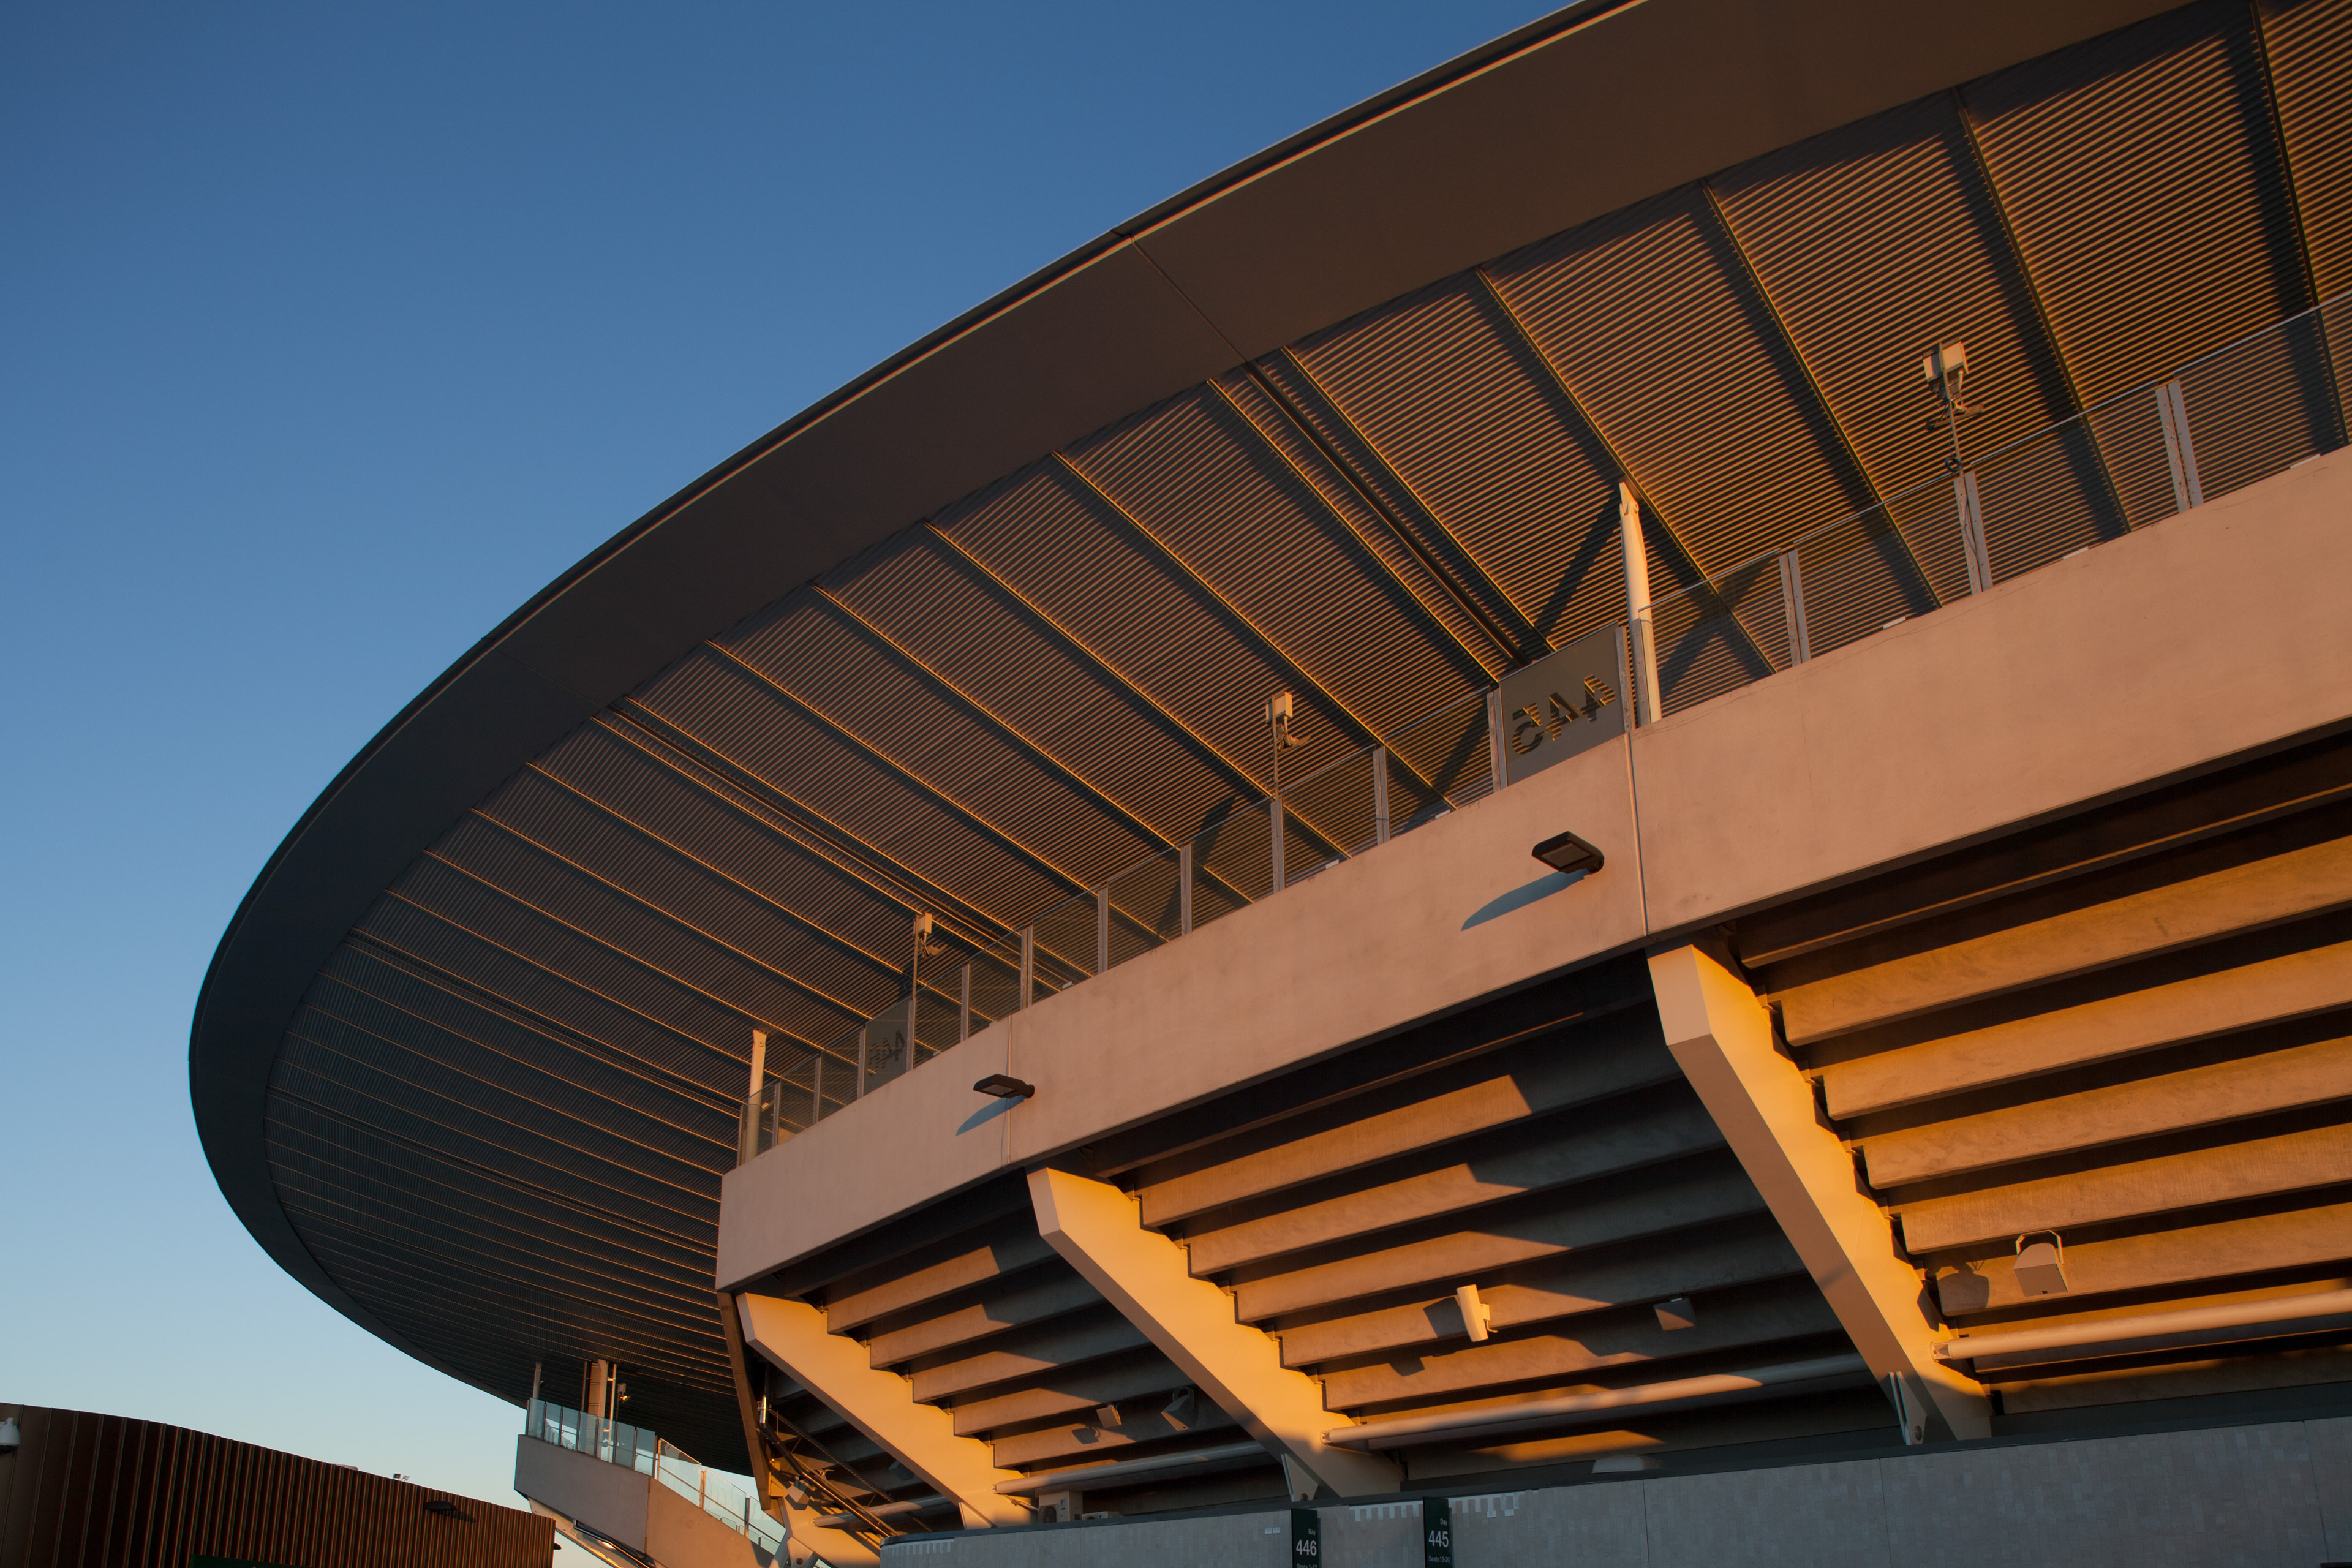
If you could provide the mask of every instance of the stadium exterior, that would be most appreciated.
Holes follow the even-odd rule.
[[[1595,1561],[2322,1561],[2352,1549],[2352,4],[1592,0],[1436,70],[1168,202],[913,347],[683,491],[516,612],[371,742],[272,857],[225,938],[197,1007],[190,1066],[198,1126],[224,1194],[283,1268],[388,1342],[527,1410],[518,1488],[607,1559],[1048,1562],[1069,1529],[1134,1562],[1281,1561],[1308,1539],[1337,1563],[1580,1550]],[[756,1499],[718,1489],[688,1455],[755,1476]]]

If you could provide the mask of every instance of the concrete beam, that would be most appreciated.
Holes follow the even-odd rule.
[[[1270,1335],[1235,1321],[1232,1300],[1217,1286],[1192,1277],[1180,1246],[1142,1225],[1135,1201],[1116,1186],[1047,1168],[1030,1173],[1029,1183],[1041,1235],[1213,1401],[1283,1462],[1296,1482],[1303,1475],[1338,1497],[1373,1495],[1399,1489],[1401,1472],[1387,1459],[1329,1447],[1322,1435],[1335,1425],[1317,1381],[1281,1365],[1279,1345]]]
[[[1888,1218],[1858,1181],[1853,1161],[1837,1135],[1819,1119],[1810,1083],[1777,1046],[1771,1018],[1757,995],[1710,941],[1654,952],[1649,963],[1666,1043],[1875,1377],[1899,1376],[1913,1398],[1925,1397],[1930,1436],[1969,1438],[1990,1436],[1989,1404],[1979,1384],[1938,1362],[1922,1277],[1898,1252]]]
[[[907,1379],[870,1365],[865,1346],[855,1340],[828,1332],[823,1312],[801,1300],[744,1293],[736,1297],[745,1347],[772,1361],[907,1468],[959,1505],[967,1529],[1030,1522],[1029,1511],[994,1490],[997,1482],[1019,1479],[1015,1473],[997,1468],[985,1443],[956,1435],[949,1413],[916,1401]]]
[[[835,1568],[870,1568],[880,1561],[877,1549],[862,1540],[818,1523],[816,1510],[795,1507],[775,1477],[751,1389],[740,1315],[730,1298],[722,1293],[717,1300],[718,1311],[728,1352],[757,1500],[762,1510],[783,1524],[787,1534],[786,1556],[796,1568],[817,1557]]]

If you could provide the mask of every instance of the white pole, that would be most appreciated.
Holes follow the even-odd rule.
[[[1660,716],[1656,658],[1652,616],[1648,563],[1639,500],[1629,482],[1622,480],[1618,488],[1622,548],[1625,574],[1632,658],[1637,692],[1637,721],[1642,724],[1655,723]]]
[[[764,1086],[765,1068],[764,1065],[768,1037],[765,1031],[753,1028],[751,1035],[749,1096],[756,1100]]]

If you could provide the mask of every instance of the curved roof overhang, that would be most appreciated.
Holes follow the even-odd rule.
[[[273,1259],[349,1317],[431,1364],[449,1366],[355,1301],[312,1257],[282,1210],[265,1149],[263,1111],[282,1034],[320,967],[394,878],[501,781],[700,642],[938,510],[1102,426],[1318,330],[1488,258],[1776,149],[2170,8],[2170,0],[1999,0],[1955,8],[1890,7],[1865,0],[1587,0],[1333,119],[1145,213],[943,328],[720,465],[580,562],[466,654],[379,733],[313,804],[263,869],[224,936],[194,1011],[190,1076],[199,1134],[225,1195]]]

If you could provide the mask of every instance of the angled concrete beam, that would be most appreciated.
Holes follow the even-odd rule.
[[[1030,1522],[1029,1510],[994,1490],[998,1482],[1019,1480],[1018,1473],[996,1468],[987,1443],[956,1435],[949,1412],[916,1401],[905,1377],[872,1367],[865,1346],[856,1340],[827,1332],[824,1312],[800,1300],[745,1293],[737,1297],[744,1345],[779,1366],[908,1469],[959,1505],[967,1529]]]
[[[1980,1385],[1937,1361],[1933,1351],[1939,1335],[1923,1303],[1927,1289],[1919,1272],[1900,1257],[1886,1214],[1862,1187],[1851,1155],[1817,1113],[1811,1084],[1777,1046],[1771,1019],[1763,1003],[1710,940],[1653,952],[1648,962],[1667,1045],[1877,1380],[1899,1379],[1905,1396],[1896,1408],[1919,1412],[1923,1421],[1905,1420],[1906,1440],[1990,1436],[1990,1405]]]
[[[786,1556],[794,1568],[803,1568],[814,1557],[837,1568],[871,1568],[879,1563],[878,1550],[863,1540],[818,1523],[815,1510],[796,1508],[777,1479],[754,1402],[741,1328],[741,1316],[728,1295],[721,1293],[718,1300],[719,1316],[726,1342],[757,1500],[761,1509],[784,1525],[788,1539]],[[754,1075],[759,1071],[758,1059],[764,1047],[764,1037],[754,1032]]]
[[[1281,1364],[1278,1343],[1267,1334],[1235,1319],[1232,1300],[1214,1285],[1192,1277],[1181,1247],[1142,1225],[1136,1201],[1114,1185],[1054,1170],[1037,1170],[1028,1177],[1041,1236],[1194,1383],[1283,1463],[1296,1495],[1319,1488],[1344,1498],[1398,1490],[1401,1472],[1387,1459],[1331,1447],[1323,1438],[1334,1423],[1317,1381]]]

